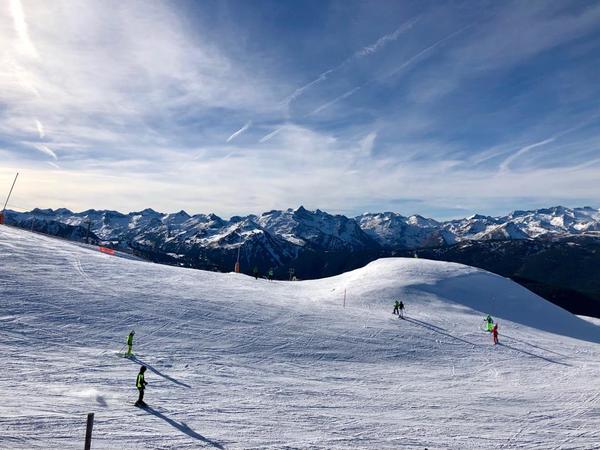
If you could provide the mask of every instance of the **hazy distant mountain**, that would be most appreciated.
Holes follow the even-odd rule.
[[[528,211],[516,211],[506,216],[495,217],[476,215],[463,219],[441,222],[416,216],[405,217],[391,212],[372,214],[364,214],[356,218],[362,229],[375,239],[382,246],[388,248],[419,248],[449,245],[468,240],[517,240],[538,238],[551,239],[579,235],[600,235],[600,210],[588,207],[580,208],[567,208],[559,206],[551,208]]]

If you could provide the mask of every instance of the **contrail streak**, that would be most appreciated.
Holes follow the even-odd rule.
[[[248,121],[244,126],[235,132],[227,138],[226,142],[229,142],[237,137],[241,134],[243,133],[251,127],[252,121]]]

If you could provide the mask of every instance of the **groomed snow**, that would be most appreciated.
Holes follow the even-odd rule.
[[[269,282],[235,274],[221,274],[165,266],[110,256],[48,237],[0,226],[0,365],[0,448],[82,448],[87,412],[95,412],[93,448],[281,448],[576,449],[600,448],[600,327],[557,308],[509,280],[462,265],[413,259],[386,259],[334,278],[303,282]],[[141,362],[148,366],[146,399],[152,409],[145,411],[132,406],[138,394],[133,384]],[[489,312],[499,321],[501,345],[494,347],[488,334],[481,331],[483,315]],[[135,329],[134,361],[116,356],[130,329]],[[403,321],[390,315],[396,297],[406,302],[408,319]]]

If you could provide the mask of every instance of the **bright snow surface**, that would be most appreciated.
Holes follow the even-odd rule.
[[[115,257],[48,237],[0,226],[0,365],[0,448],[82,448],[87,412],[95,412],[93,448],[352,448],[505,449],[600,448],[600,327],[571,315],[502,277],[462,265],[414,259],[385,259],[334,278],[302,282],[270,282],[232,273],[224,274],[177,268]],[[134,385],[140,362],[148,365],[146,397],[150,410],[134,408],[137,392]],[[490,335],[481,330],[483,316],[489,312],[499,321],[501,345],[493,346]],[[116,355],[130,330],[135,329],[134,360]],[[407,320],[392,317],[392,303],[397,297],[407,304]]]

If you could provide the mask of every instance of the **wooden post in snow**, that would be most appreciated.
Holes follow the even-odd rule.
[[[91,224],[91,220],[88,220],[87,223],[86,240],[86,244],[89,244],[89,236]]]
[[[240,273],[240,254],[241,244],[240,247],[238,247],[237,259],[235,264],[234,267],[234,272],[236,273]]]
[[[84,450],[91,450],[91,445],[92,433],[94,418],[94,413],[88,413],[87,420],[86,432],[85,441],[85,445]]]

